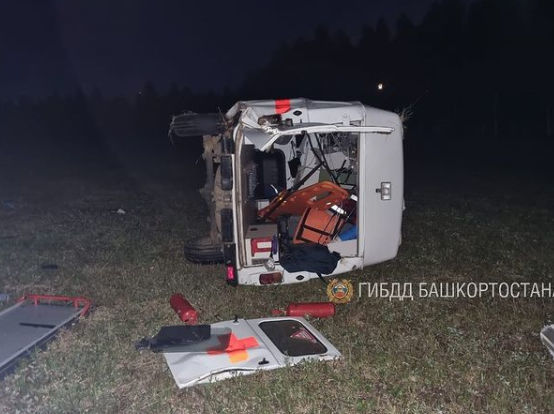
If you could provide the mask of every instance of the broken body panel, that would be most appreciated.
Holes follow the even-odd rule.
[[[270,370],[295,365],[307,360],[331,360],[341,357],[340,352],[320,333],[304,319],[300,317],[270,317],[250,320],[240,319],[215,323],[211,325],[213,331],[229,331],[231,340],[227,335],[214,335],[208,340],[184,347],[180,352],[166,352],[164,356],[176,383],[179,388],[214,382],[240,375],[248,375],[264,370]],[[223,348],[221,341],[227,342]]]

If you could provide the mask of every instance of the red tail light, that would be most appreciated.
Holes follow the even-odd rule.
[[[234,283],[236,280],[236,276],[234,266],[230,265],[227,265],[226,270],[226,281],[229,283]]]
[[[280,272],[271,272],[273,273],[268,273],[260,274],[259,279],[259,283],[264,285],[266,284],[281,283],[282,281],[282,273]]]

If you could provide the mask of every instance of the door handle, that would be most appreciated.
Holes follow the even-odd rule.
[[[391,200],[392,191],[391,190],[391,182],[381,182],[380,188],[376,188],[375,191],[376,193],[380,193],[381,197],[381,200]]]

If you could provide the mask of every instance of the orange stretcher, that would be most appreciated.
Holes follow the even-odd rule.
[[[307,208],[311,208],[321,210],[325,210],[335,204],[339,204],[350,196],[348,191],[329,181],[323,181],[298,190],[291,194],[284,190],[275,197],[268,206],[258,211],[258,216],[262,218],[266,218],[270,220],[276,220],[279,216],[286,215],[302,215]],[[287,199],[282,199],[287,195]]]

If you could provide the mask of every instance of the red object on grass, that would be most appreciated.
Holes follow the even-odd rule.
[[[184,323],[190,325],[196,325],[198,320],[198,315],[196,309],[186,300],[182,294],[175,293],[171,296],[170,300],[170,304],[173,309]]]
[[[276,309],[271,312],[276,316],[284,314],[283,313],[287,316],[296,316],[300,317],[309,316],[319,318],[324,318],[334,316],[335,312],[335,304],[331,302],[311,302],[307,303],[291,303],[284,311],[282,310]]]
[[[58,295],[32,294],[29,294],[21,297],[17,300],[18,303],[27,300],[33,301],[35,306],[42,301],[46,301],[50,302],[54,301],[59,302],[72,302],[74,307],[78,308],[82,306],[82,309],[79,316],[86,316],[92,304],[92,303],[89,299],[82,297],[74,297]]]

